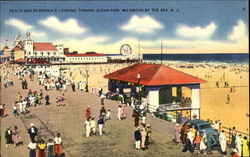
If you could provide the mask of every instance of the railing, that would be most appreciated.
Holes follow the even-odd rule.
[[[231,127],[227,128],[228,127],[222,127],[226,136],[228,140],[228,143],[231,143],[232,138],[231,140],[232,134],[232,128]],[[236,130],[237,135],[238,134],[241,134],[243,136],[241,137],[247,136],[248,140],[249,138],[249,134],[242,132]]]
[[[182,109],[186,109],[191,108],[191,104],[187,104],[183,105],[180,103],[178,103],[174,104],[170,103],[168,104],[164,104],[160,105],[159,109],[165,111],[169,110]]]

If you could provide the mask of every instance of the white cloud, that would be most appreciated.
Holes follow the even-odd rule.
[[[45,32],[37,31],[32,31],[31,34],[31,36],[38,37],[43,37],[47,36]]]
[[[21,20],[14,18],[13,18],[6,20],[5,23],[6,24],[16,28],[17,29],[22,30],[20,31],[25,31],[33,28],[33,26],[28,24]]]
[[[66,34],[70,33],[73,34],[80,34],[85,33],[87,29],[79,25],[77,20],[73,18],[70,18],[64,21],[60,21],[57,17],[53,16],[51,16],[37,22],[48,28],[61,33]]]
[[[129,23],[123,24],[125,25],[120,26],[120,29],[127,31],[130,31],[138,33],[152,33],[156,30],[159,30],[164,28],[164,26],[160,23],[151,17],[149,16],[139,17],[135,15],[133,16],[132,16],[128,22]]]
[[[91,36],[86,38],[80,41],[83,43],[89,43],[87,44],[91,43],[89,44],[94,43],[102,43],[110,39],[108,38],[110,37],[104,36]]]
[[[245,23],[241,20],[238,20],[237,22],[237,26],[236,24],[232,29],[231,33],[228,35],[228,39],[234,41],[243,41],[247,40],[247,27]]]
[[[181,24],[177,26],[176,31],[176,33],[180,36],[188,38],[208,38],[213,34],[217,27],[217,25],[213,22],[210,23],[210,24],[204,27],[196,26],[197,27],[192,27],[185,25]]]

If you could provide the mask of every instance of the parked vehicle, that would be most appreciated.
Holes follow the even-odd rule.
[[[182,127],[182,129],[187,125],[188,125],[189,123],[190,127],[194,126],[196,130],[200,132],[202,134],[206,134],[206,137],[208,137],[208,135],[213,135],[211,136],[212,138],[212,146],[218,146],[219,144],[219,135],[218,131],[212,128],[209,122],[201,120],[196,119],[194,120],[189,120],[184,123]]]

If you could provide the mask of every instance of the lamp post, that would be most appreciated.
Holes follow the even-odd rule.
[[[140,94],[141,90],[139,82],[140,84],[140,78],[141,78],[140,74],[137,74],[137,77],[139,89],[139,96],[138,94],[139,98],[139,105],[141,105],[141,92]]]
[[[85,69],[86,73],[86,92],[88,92],[88,80],[89,74],[88,76],[88,71],[89,70]]]

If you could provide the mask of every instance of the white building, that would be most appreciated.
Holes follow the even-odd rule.
[[[23,59],[29,60],[27,61],[34,59],[43,59],[52,63],[58,63],[64,61],[65,61],[65,57],[63,49],[63,45],[54,45],[50,42],[34,42],[34,39],[33,41],[29,32],[27,32],[26,35],[26,39],[22,41],[19,34],[16,37],[14,43],[14,47],[18,46],[24,50],[25,52],[25,58]]]
[[[93,53],[95,52],[92,53],[78,54],[69,53],[64,55],[67,57],[65,59],[65,63],[107,63],[107,56],[104,54]]]

